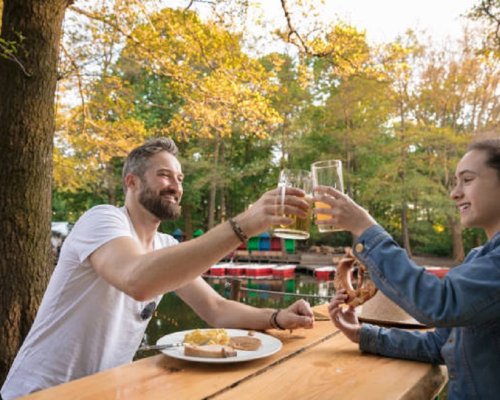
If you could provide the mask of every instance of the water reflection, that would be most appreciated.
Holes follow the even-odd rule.
[[[296,274],[294,278],[282,279],[241,279],[241,286],[250,289],[240,291],[240,301],[247,304],[258,307],[283,308],[288,306],[301,297],[296,295],[304,295],[306,300],[313,306],[327,302],[334,293],[333,281],[320,281],[308,275]],[[174,293],[167,293],[159,304],[148,326],[142,344],[154,344],[161,337],[167,334],[183,330],[209,327],[206,323],[202,320]],[[206,278],[207,282],[219,293],[226,298],[230,298],[231,287],[230,278],[216,277],[218,278]],[[136,359],[151,355],[151,353],[137,352]],[[270,291],[271,293],[257,292],[261,290]],[[285,295],[271,292],[285,292]],[[255,292],[251,289],[258,290]]]

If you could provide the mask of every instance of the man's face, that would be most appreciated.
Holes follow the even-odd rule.
[[[149,159],[149,166],[144,176],[140,178],[141,186],[138,199],[140,204],[160,220],[170,220],[178,218],[181,213],[180,201],[183,193],[182,180],[183,182],[183,176],[180,164],[176,157],[166,152],[162,152],[157,154]]]

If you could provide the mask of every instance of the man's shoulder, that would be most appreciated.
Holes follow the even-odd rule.
[[[98,205],[91,208],[84,213],[78,220],[72,230],[73,231],[77,231],[83,227],[107,224],[111,223],[113,225],[117,223],[121,225],[126,222],[127,219],[125,214],[121,208],[111,205]]]
[[[101,218],[105,216],[117,216],[121,218],[127,218],[122,208],[115,206],[107,204],[99,205],[94,206],[86,211],[80,218],[81,220],[98,217]]]
[[[123,208],[108,204],[100,204],[102,205],[97,205],[92,207],[86,211],[84,215],[90,213],[115,213],[124,214],[122,209]]]
[[[173,236],[166,233],[161,232],[157,232],[156,236],[158,241],[159,241],[161,247],[166,247],[178,244],[179,242]]]

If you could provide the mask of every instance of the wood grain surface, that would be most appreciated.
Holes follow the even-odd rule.
[[[287,399],[354,399],[358,398],[383,399],[428,399],[445,383],[445,376],[440,369],[427,364],[404,361],[368,355],[360,353],[356,345],[348,341],[327,318],[317,318],[314,329],[306,330],[301,329],[292,332],[271,330],[267,332],[283,341],[282,351],[262,359],[239,363],[221,364],[198,363],[174,359],[162,354],[154,356],[25,396],[24,400],[85,400],[134,399],[148,400],[163,399]],[[326,306],[315,307],[316,316],[326,316]]]

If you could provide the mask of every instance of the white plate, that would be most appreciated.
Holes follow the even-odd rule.
[[[260,348],[254,351],[249,351],[237,350],[237,354],[235,357],[223,358],[215,358],[195,357],[185,356],[183,346],[162,350],[163,353],[171,357],[189,361],[209,363],[230,363],[248,361],[263,358],[271,355],[277,352],[282,348],[282,344],[280,340],[272,336],[258,332],[254,332],[254,337],[259,338],[262,344]],[[179,343],[183,341],[186,334],[191,332],[194,330],[187,330],[173,333],[161,337],[157,342],[157,345],[175,343]],[[239,336],[244,336],[248,335],[248,330],[230,329],[226,329],[230,337]]]

